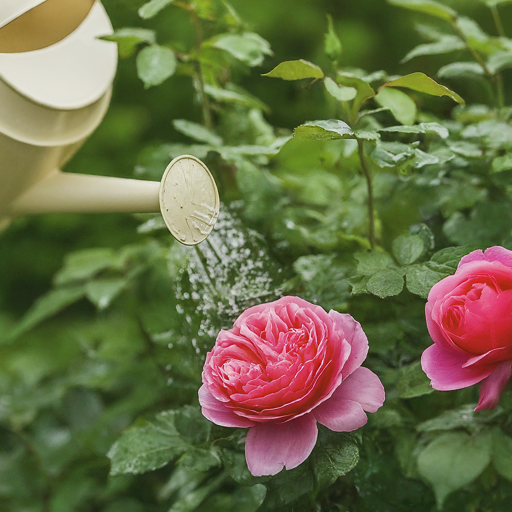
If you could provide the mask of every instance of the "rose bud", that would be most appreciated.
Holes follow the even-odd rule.
[[[373,372],[361,366],[368,353],[368,341],[360,325],[349,315],[323,309],[296,297],[284,297],[276,301],[248,308],[236,321],[232,329],[221,331],[212,350],[208,353],[203,372],[203,385],[199,391],[199,399],[204,416],[218,425],[230,427],[249,427],[245,449],[249,470],[254,476],[275,475],[285,467],[290,470],[305,461],[314,448],[318,434],[317,421],[333,431],[346,432],[357,430],[367,422],[366,412],[374,412],[381,407],[385,398],[384,389],[379,379]]]
[[[434,344],[425,350],[422,356],[422,368],[430,379],[433,388],[444,391],[464,388],[482,381],[479,401],[475,410],[492,409],[498,404],[499,398],[511,376],[512,370],[512,252],[502,247],[491,247],[484,252],[477,250],[462,258],[455,274],[440,281],[430,291],[426,308],[427,327]]]

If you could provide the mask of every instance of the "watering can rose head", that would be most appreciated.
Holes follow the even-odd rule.
[[[333,431],[344,432],[356,430],[367,422],[366,412],[375,412],[384,402],[384,389],[379,379],[373,372],[361,366],[368,352],[368,341],[360,325],[349,315],[323,309],[296,297],[284,297],[276,301],[249,308],[237,319],[232,329],[220,332],[215,345],[207,356],[203,372],[203,385],[199,391],[199,399],[204,416],[218,425],[230,427],[249,427],[246,443],[246,457],[249,469],[254,476],[275,475],[285,467],[290,470],[305,461],[313,449],[317,438],[317,421]]]
[[[430,291],[426,308],[426,317],[429,333],[434,342],[422,355],[422,367],[436,390],[451,390],[464,388],[482,382],[477,410],[494,409],[512,374],[512,252],[501,247],[492,247],[483,252],[479,249],[462,258],[455,274],[440,281]]]

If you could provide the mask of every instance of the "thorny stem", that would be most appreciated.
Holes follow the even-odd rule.
[[[500,37],[506,37],[500,15],[496,5],[494,5],[490,7],[492,14],[496,27],[497,30]]]
[[[372,183],[372,177],[371,172],[367,165],[364,155],[364,148],[362,140],[359,139],[357,140],[358,146],[360,163],[367,182],[368,198],[368,207],[369,229],[368,237],[372,251],[375,247],[375,231],[374,208],[373,188]]]
[[[456,19],[452,21],[452,25],[454,29],[461,38],[465,44],[466,48],[471,54],[476,61],[483,69],[485,74],[489,80],[496,84],[498,109],[504,107],[504,98],[503,85],[502,78],[500,74],[493,74],[488,67],[485,61],[471,46],[466,36],[457,24],[457,20]]]

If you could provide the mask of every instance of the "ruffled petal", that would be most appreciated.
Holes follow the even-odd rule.
[[[497,261],[509,267],[512,267],[512,251],[511,251],[499,246],[489,247],[484,253],[480,250],[476,250],[465,256],[459,261],[458,269],[464,265],[471,262],[475,261],[484,260],[490,262]]]
[[[270,423],[259,423],[251,427],[247,436],[245,450],[248,467],[251,473],[255,476],[274,475],[280,472],[284,467],[288,470],[292,469],[304,462],[311,453],[315,445],[318,433],[316,421],[313,415],[309,414],[282,424]]]
[[[351,346],[350,354],[343,367],[342,374],[344,380],[350,375],[358,368],[359,368],[366,358],[368,351],[368,340],[359,323],[353,317],[348,314],[341,314],[334,310],[330,310],[329,315],[333,320],[336,328],[343,332],[345,338]]]
[[[475,366],[464,368],[464,364],[467,362],[469,354],[465,354],[449,350],[444,350],[435,343],[424,351],[421,358],[422,369],[431,380],[431,384],[434,389],[444,391],[464,388],[475,384],[481,381],[487,377],[492,373],[494,367],[489,365]]]
[[[475,411],[486,409],[492,410],[498,404],[500,397],[512,375],[512,361],[507,361],[498,365],[494,370],[487,378],[483,380],[480,390],[480,398]]]
[[[359,403],[365,411],[374,413],[383,405],[385,398],[385,390],[378,376],[366,367],[360,367],[353,372],[347,379],[342,382],[335,392],[336,399],[342,399],[354,401]]]
[[[335,393],[330,399],[323,403],[313,411],[313,413],[318,422],[331,430],[338,432],[349,432],[359,429],[367,423],[367,416],[359,402],[355,401],[338,398]]]
[[[202,408],[202,414],[209,420],[218,425],[228,427],[235,427],[244,428],[253,426],[255,423],[250,420],[237,415],[223,403],[218,400],[211,394],[206,385],[203,385],[198,391],[199,402]]]
[[[506,361],[512,359],[512,346],[507,346],[509,347],[504,347],[493,349],[484,354],[477,356],[471,357],[464,363],[463,368],[466,368],[474,366],[487,365],[494,364]]]

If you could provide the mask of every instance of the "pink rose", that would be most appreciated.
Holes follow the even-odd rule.
[[[429,332],[434,344],[424,351],[422,358],[422,367],[436,390],[452,390],[467,387],[482,381],[479,402],[475,410],[494,409],[512,373],[512,252],[501,247],[491,247],[484,252],[475,251],[462,258],[455,274],[442,280],[431,289],[426,307],[426,319]]]
[[[203,372],[203,385],[199,391],[199,399],[204,416],[218,425],[230,427],[249,427],[246,443],[246,457],[249,469],[254,476],[275,475],[285,467],[290,470],[305,461],[313,449],[317,438],[317,421],[334,431],[345,432],[356,430],[367,422],[365,411],[374,412],[382,406],[385,396],[383,387],[378,377],[368,369],[360,366],[368,353],[368,341],[360,325],[349,315],[331,311],[327,313],[321,308],[296,297],[284,297],[276,301],[249,308],[237,319],[232,329],[220,332],[212,351],[208,353]]]

